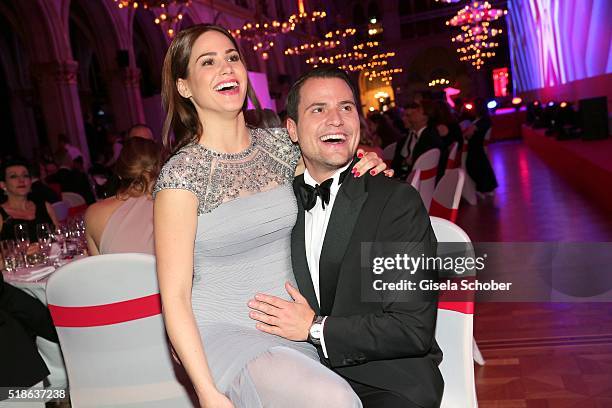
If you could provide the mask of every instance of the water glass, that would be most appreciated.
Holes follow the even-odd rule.
[[[39,246],[41,254],[42,254],[45,261],[50,252],[51,248],[52,235],[50,227],[47,223],[41,223],[37,225],[37,229],[36,233]]]
[[[19,255],[16,249],[15,241],[11,240],[0,241],[0,249],[4,262],[4,269],[8,272],[13,272],[18,266],[18,261]]]

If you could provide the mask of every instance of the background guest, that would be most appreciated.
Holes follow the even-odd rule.
[[[150,140],[155,140],[152,129],[146,124],[139,123],[134,125],[128,130],[127,135],[127,139],[134,137],[139,137]]]
[[[154,141],[134,136],[126,141],[115,166],[115,170],[119,183],[118,190],[115,196],[96,203],[89,207],[85,215],[86,236],[88,244],[89,254],[93,255],[125,252],[154,253],[153,224],[153,202],[151,198],[151,191],[160,169],[161,163],[161,155],[160,148]]]
[[[442,169],[442,176],[446,168],[448,157],[450,153],[450,147],[454,142],[458,143],[457,157],[460,158],[464,142],[462,132],[457,120],[453,114],[448,103],[442,100],[433,101],[434,106],[432,119],[430,119],[431,123],[435,126],[440,136],[441,146],[440,165]]]
[[[57,218],[52,207],[48,202],[40,201],[36,202],[29,199],[28,196],[31,192],[31,187],[32,183],[29,168],[27,162],[19,159],[11,159],[4,162],[0,171],[0,186],[4,191],[7,198],[5,202],[0,206],[0,240],[15,239],[14,228],[17,224],[25,224],[27,227],[29,238],[31,242],[37,241],[37,237],[36,230],[37,224],[44,223],[57,226],[58,224]]]
[[[245,112],[245,121],[249,126],[259,128],[276,128],[283,127],[280,117],[274,111],[270,109],[250,109]]]
[[[395,172],[396,177],[400,178],[404,178],[409,175],[416,160],[424,153],[432,149],[442,149],[442,144],[438,131],[435,126],[430,123],[430,119],[433,115],[433,103],[429,100],[423,100],[419,103],[413,102],[406,107],[403,118],[405,126],[410,129],[410,133],[400,141],[397,145],[391,167]],[[438,175],[442,171],[439,165],[438,170]]]
[[[476,185],[476,190],[480,193],[492,193],[498,186],[497,180],[493,169],[484,148],[484,140],[487,132],[491,127],[491,122],[487,108],[484,99],[479,98],[474,101],[474,110],[476,118],[464,134],[468,140],[468,148],[466,162],[466,169],[468,174],[474,181]]]
[[[48,176],[45,181],[50,184],[55,183],[59,184],[62,192],[73,192],[82,196],[88,205],[95,202],[95,198],[88,175],[82,171],[82,159],[77,158],[77,161],[70,161],[68,157],[64,157],[64,161],[60,163],[60,168],[55,173]]]

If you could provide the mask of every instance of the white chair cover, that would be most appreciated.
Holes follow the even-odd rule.
[[[52,204],[51,205],[58,219],[58,221],[62,222],[66,220],[68,218],[69,210],[70,205],[67,202],[63,201],[59,201]],[[67,193],[62,193],[65,194]]]
[[[419,183],[418,190],[424,203],[426,209],[429,210],[430,203],[432,198],[435,187],[437,171],[440,157],[440,149],[431,149],[422,154],[416,161],[413,166],[413,171],[420,170]]]
[[[47,287],[47,300],[58,334],[66,365],[70,387],[70,398],[74,407],[96,406],[163,407],[189,407],[194,406],[189,397],[190,384],[182,368],[174,364],[166,335],[161,309],[154,256],[142,254],[108,254],[77,260],[59,269],[49,280]]]
[[[443,398],[441,404],[441,408],[474,408],[478,406],[474,376],[473,349],[474,342],[473,337],[473,302],[446,302],[442,299],[439,303],[435,338],[443,353],[443,360],[439,367],[445,382]],[[434,216],[430,217],[433,230],[439,242],[454,242],[471,243],[470,238],[461,228],[447,220]]]
[[[458,146],[459,146],[458,142],[453,142],[450,146],[448,158],[447,157],[446,171],[453,169],[458,167],[457,159],[458,151]]]
[[[446,219],[452,222],[456,221],[460,201],[465,179],[465,174],[462,169],[458,169],[447,170],[445,174],[439,182],[434,192],[429,211],[430,215]]]
[[[77,207],[83,205],[87,204],[86,203],[85,199],[80,195],[76,193],[72,192],[62,192],[62,201],[65,201],[69,206],[70,207]]]

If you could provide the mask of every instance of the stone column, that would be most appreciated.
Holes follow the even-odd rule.
[[[57,136],[62,133],[68,136],[72,144],[78,147],[82,152],[85,165],[89,166],[90,162],[89,151],[85,134],[77,82],[78,62],[71,60],[65,60],[40,64],[36,66],[35,73],[40,85],[39,93],[50,144],[53,151],[57,148]]]
[[[15,135],[18,148],[20,154],[27,159],[32,160],[35,149],[39,148],[39,142],[35,120],[32,108],[32,89],[17,89],[10,91],[10,103],[12,118],[15,125]]]
[[[145,118],[140,89],[140,69],[133,67],[124,67],[112,72],[110,76],[110,96],[116,129],[118,131],[123,131],[137,123],[145,123]]]

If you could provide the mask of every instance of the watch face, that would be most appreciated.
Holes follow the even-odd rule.
[[[311,327],[310,331],[310,335],[315,338],[319,339],[321,336],[322,329],[321,331],[322,325],[320,324],[315,324]]]

